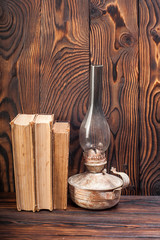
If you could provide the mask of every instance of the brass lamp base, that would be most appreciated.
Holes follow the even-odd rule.
[[[119,202],[121,194],[121,189],[129,185],[129,178],[126,173],[118,172],[113,167],[111,170],[112,172],[120,177],[115,176],[111,174],[108,174],[105,169],[100,173],[96,173],[86,172],[72,176],[68,179],[70,195],[73,202],[75,202],[78,206],[89,209],[95,209],[97,210],[102,209],[106,209],[114,206]]]

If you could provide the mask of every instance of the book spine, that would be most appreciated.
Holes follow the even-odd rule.
[[[36,200],[35,185],[35,157],[34,152],[35,148],[34,133],[34,120],[32,123],[31,121],[29,125],[30,133],[30,146],[31,152],[30,150],[31,168],[31,189],[32,197],[31,195],[32,201],[31,199],[32,207],[32,211],[35,212],[36,210]]]
[[[13,154],[14,169],[15,179],[16,195],[17,207],[18,211],[24,210],[31,211],[29,210],[35,211],[35,188],[34,169],[34,157],[33,150],[34,152],[32,131],[33,129],[33,124],[31,123],[26,126],[23,126],[15,125],[13,121],[11,124],[12,132]]]
[[[67,184],[68,178],[68,169],[69,149],[69,131],[63,132],[64,133],[55,132],[53,129],[53,208],[56,209],[66,209],[67,207],[67,190],[68,182]]]
[[[14,174],[15,184],[16,196],[16,200],[17,210],[19,211],[23,210],[21,208],[20,193],[18,174],[17,170],[18,170],[17,162],[16,157],[16,151],[15,136],[14,138],[15,134],[15,129],[13,121],[11,123],[11,128],[12,144],[13,158]]]
[[[49,209],[51,212],[53,209],[53,205],[52,188],[53,190],[52,183],[52,160],[51,139],[51,131],[53,124],[52,122],[48,123],[36,123],[35,126],[35,161],[36,181],[36,191],[37,209],[38,212],[41,209]]]
[[[51,122],[50,123],[50,152],[51,156],[50,169],[50,190],[51,196],[50,201],[49,205],[50,203],[50,209],[48,210],[52,211],[53,209],[53,153],[52,148],[53,144],[52,146],[53,139],[52,128],[53,128],[54,115],[52,115],[53,121]]]

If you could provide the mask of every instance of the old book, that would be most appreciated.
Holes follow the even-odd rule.
[[[53,192],[52,183],[52,146],[51,142],[52,138],[52,131],[54,116],[52,115],[38,115],[35,120],[35,162],[36,184],[36,194],[37,210],[44,209],[48,209],[51,211],[53,208],[53,203],[52,190]]]
[[[30,210],[35,211],[35,185],[34,162],[34,156],[33,133],[33,127],[35,115],[20,114],[11,122],[12,136],[13,155],[14,169],[15,180],[16,196],[17,208],[19,211],[24,210]]]
[[[60,122],[56,122],[53,127],[53,208],[56,209],[66,209],[67,207],[67,189],[68,183],[67,185],[68,175],[68,170],[69,150],[70,126],[69,123]]]

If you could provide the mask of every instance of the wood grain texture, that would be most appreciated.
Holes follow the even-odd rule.
[[[79,128],[85,114],[88,94],[89,62],[89,22],[88,1],[84,0],[64,0],[60,1],[56,0],[42,0],[41,13],[41,57],[40,80],[41,87],[40,88],[40,112],[54,113],[56,120],[70,121],[71,125],[70,156],[70,175],[79,171],[82,152],[79,145]]]
[[[12,158],[11,131],[9,123],[18,113],[31,113],[39,111],[39,63],[40,19],[39,15],[40,11],[40,0],[35,0],[34,2],[31,0],[1,0],[0,3],[0,191],[14,191],[13,163]]]
[[[160,156],[159,151],[160,153],[160,0],[152,1],[144,0],[140,0],[139,3],[139,49],[140,71],[140,100],[139,104],[140,112],[140,174],[140,185],[142,194],[160,195],[160,162],[159,160]]]
[[[103,109],[111,129],[111,144],[107,154],[108,162],[108,171],[113,165],[120,171],[126,171],[131,179],[131,185],[127,193],[132,194],[160,195],[160,171],[159,155],[160,147],[160,129],[159,125],[160,119],[159,102],[160,56],[160,0],[106,0],[14,0],[0,0],[0,191],[15,191],[12,156],[11,131],[9,123],[18,113],[55,113],[56,120],[70,121],[71,127],[69,176],[83,170],[82,150],[79,144],[79,127],[86,113],[89,90],[89,57],[93,64],[104,64],[103,85]]]
[[[2,239],[75,239],[113,239],[146,239],[160,239],[160,197],[123,196],[117,206],[109,210],[103,211],[91,211],[82,209],[77,207],[71,203],[66,211],[58,210],[52,212],[46,211],[41,211],[37,213],[17,212],[16,209],[13,198],[9,198],[8,202],[4,203],[5,197],[0,202],[0,234]]]
[[[91,24],[90,29],[90,40],[91,62],[94,64],[100,64],[104,65],[103,80],[103,93],[102,97],[103,103],[103,109],[111,129],[111,144],[107,155],[108,163],[108,171],[113,166],[117,168],[120,171],[126,171],[130,177],[131,181],[131,186],[128,193],[133,194],[138,193],[139,185],[139,173],[138,140],[138,34],[137,11],[136,1],[133,0],[129,1],[125,0],[115,1],[105,1],[91,0],[90,11]]]

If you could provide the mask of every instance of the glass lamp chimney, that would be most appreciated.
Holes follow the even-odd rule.
[[[89,106],[86,114],[80,128],[80,132],[79,136],[80,140],[80,144],[84,151],[85,162],[85,166],[86,164],[88,170],[92,172],[97,172],[101,171],[104,167],[105,163],[106,163],[105,152],[109,146],[110,142],[110,129],[108,124],[105,118],[102,108],[101,100],[102,92],[102,74],[103,66],[101,65],[91,65],[90,72],[90,93]]]

